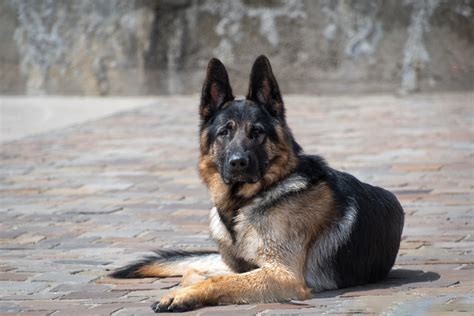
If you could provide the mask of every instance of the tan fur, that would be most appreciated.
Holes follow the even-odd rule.
[[[206,129],[204,129],[200,134],[200,147],[201,155],[204,155],[208,153],[209,149],[207,145],[208,134],[208,130]]]
[[[191,285],[207,279],[210,275],[207,271],[202,271],[195,269],[188,269],[184,275],[182,277],[181,282],[181,286],[183,287],[187,287]]]
[[[337,215],[335,203],[330,189],[324,182],[296,196],[294,196],[272,208],[257,218],[244,209],[236,218],[236,242],[227,249],[220,250],[229,251],[259,266],[263,266],[270,261],[276,261],[293,270],[298,274],[302,274],[304,265],[306,261],[305,257],[307,248],[311,242],[328,227],[331,222],[335,220]],[[287,250],[280,249],[280,245],[285,245]]]
[[[299,279],[291,272],[279,267],[267,267],[258,269],[242,274],[234,274],[223,276],[216,276],[181,289],[176,290],[161,298],[160,304],[167,305],[192,305],[196,306],[220,304],[239,304],[263,302],[268,302],[287,301],[292,299],[303,300],[309,298],[311,292],[306,286],[303,280]]]
[[[211,194],[211,198],[214,204],[221,209],[227,209],[232,208],[232,204],[229,195],[230,187],[223,182],[213,158],[211,154],[205,154],[201,156],[199,164],[199,170],[202,178],[208,187]]]
[[[306,256],[308,249],[312,244],[325,230],[329,229],[330,225],[337,220],[339,215],[336,210],[336,204],[331,190],[326,183],[323,182],[309,189],[303,194],[298,195],[280,204],[273,209],[272,225],[281,229],[281,234],[287,234],[280,238],[289,242],[287,246],[293,249],[292,256],[283,260],[289,264],[297,258],[302,258],[298,261],[299,269],[303,269],[306,262]]]
[[[177,270],[172,267],[165,265],[151,263],[151,264],[143,266],[138,269],[136,273],[138,277],[171,277],[180,276],[181,272]]]

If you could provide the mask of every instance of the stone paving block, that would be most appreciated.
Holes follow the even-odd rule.
[[[119,298],[124,296],[129,292],[125,291],[97,291],[83,290],[85,291],[73,292],[72,292],[61,297],[60,299],[64,300],[85,299],[108,299]]]
[[[0,241],[2,244],[8,239],[14,239],[21,235],[25,233],[25,231],[23,230],[12,230],[8,231],[0,231]],[[0,214],[3,215],[3,212]]]
[[[0,288],[3,294],[4,293],[32,293],[37,292],[49,286],[47,282],[30,282],[8,281],[0,281]]]
[[[19,244],[33,244],[38,242],[46,238],[45,236],[40,235],[32,233],[25,233],[17,237],[12,242],[12,243]]]
[[[105,238],[110,237],[126,237],[130,238],[135,236],[144,232],[144,230],[140,228],[132,228],[125,230],[113,230],[113,228],[109,228],[112,230],[108,231],[104,230],[105,231],[94,231],[85,233],[79,236],[80,237],[82,238],[95,237]]]
[[[84,291],[98,292],[103,291],[107,291],[113,289],[114,287],[115,286],[106,284],[86,283],[88,284],[80,283],[68,283],[64,284],[61,284],[57,286],[50,289],[49,291],[53,293],[56,292],[76,292],[81,290]]]
[[[128,297],[134,297],[136,296],[141,297],[145,297],[149,298],[149,300],[153,301],[157,301],[158,299],[164,295],[170,290],[166,289],[162,290],[155,289],[151,289],[153,290],[135,290],[127,294]]]
[[[46,282],[52,282],[73,283],[87,283],[97,278],[94,276],[71,274],[67,272],[46,272],[48,273],[44,273],[32,278],[32,281],[35,282],[41,281]]]
[[[114,312],[110,315],[117,316],[124,316],[145,315],[149,316],[154,314],[151,310],[150,306],[144,306],[142,307],[126,307]],[[169,314],[167,313],[163,313],[163,315]],[[183,313],[184,316],[187,313]]]
[[[30,273],[26,273],[6,272],[0,272],[0,281],[24,281],[31,277],[32,276],[34,276],[35,275]]]
[[[65,294],[61,293],[41,292],[40,292],[39,293],[19,294],[0,296],[0,300],[5,301],[28,301],[47,300],[53,300],[58,298]]]
[[[6,314],[9,315],[15,314],[19,314],[22,309],[21,307],[12,305],[4,305],[0,303],[0,313]]]
[[[107,265],[113,262],[109,261],[91,260],[79,260],[69,259],[71,260],[66,259],[64,260],[58,260],[54,261],[54,263],[61,264],[65,264],[79,266],[96,266]]]
[[[120,310],[124,307],[125,303],[105,303],[107,304],[102,304],[94,306],[85,311],[85,315],[111,315]],[[127,303],[126,306],[130,306],[133,307],[135,303]]]
[[[255,315],[259,310],[256,305],[230,305],[228,306],[206,307],[195,311],[193,315],[206,316],[228,315],[235,316],[239,315],[244,316],[251,315]],[[264,304],[264,306],[268,306],[268,304]],[[260,310],[264,309],[263,306]]]
[[[15,315],[26,316],[47,316],[51,315],[52,312],[50,311],[36,311],[28,312],[22,311],[18,313],[14,312],[0,312],[0,316],[11,316]]]

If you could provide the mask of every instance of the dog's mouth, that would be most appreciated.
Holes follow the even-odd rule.
[[[261,176],[255,175],[245,175],[239,174],[226,176],[226,175],[221,174],[221,176],[223,180],[226,185],[243,184],[252,184],[258,182],[261,178]]]

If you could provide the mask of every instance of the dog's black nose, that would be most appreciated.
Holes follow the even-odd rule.
[[[229,161],[230,168],[234,171],[240,171],[244,169],[248,166],[249,162],[249,155],[243,152],[241,153],[235,153],[230,156]]]

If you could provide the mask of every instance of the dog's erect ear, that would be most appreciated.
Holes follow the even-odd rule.
[[[205,122],[225,103],[234,99],[227,72],[224,66],[220,60],[214,58],[209,61],[206,78],[203,85],[201,98],[200,111],[200,116],[202,121]]]
[[[279,119],[284,120],[285,118],[285,111],[282,96],[281,96],[278,84],[274,75],[269,61],[266,56],[262,55],[255,60],[253,65],[250,77],[249,91],[248,92],[247,99],[263,105],[269,112],[271,114]]]

